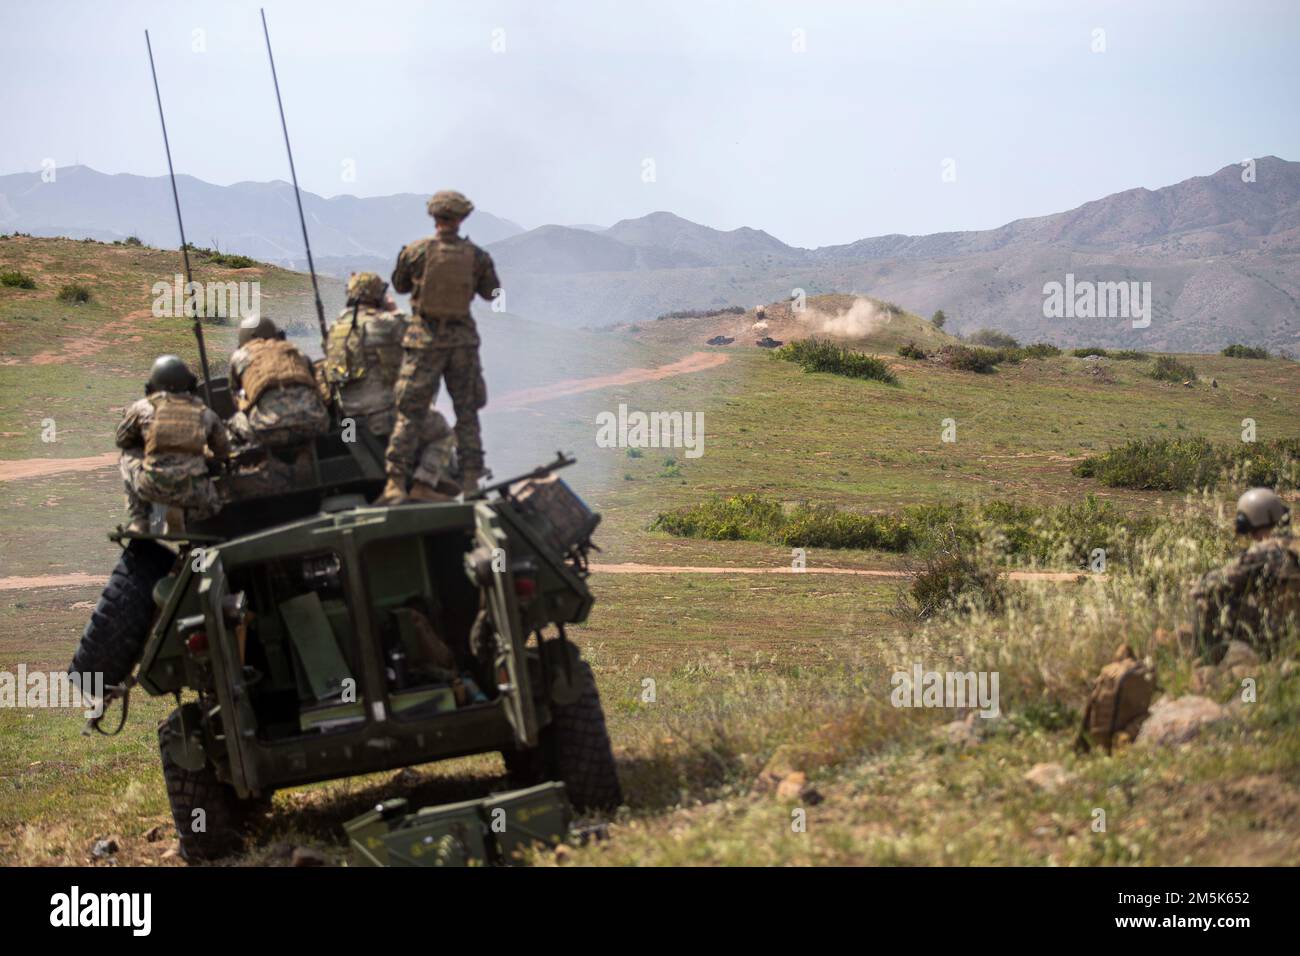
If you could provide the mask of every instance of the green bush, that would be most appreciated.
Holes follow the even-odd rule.
[[[1154,362],[1148,374],[1153,379],[1178,383],[1189,381],[1195,381],[1197,377],[1196,371],[1191,365],[1180,362],[1171,356],[1158,356]]]
[[[1270,354],[1266,348],[1258,347],[1251,347],[1239,344],[1232,344],[1222,350],[1221,354],[1226,357],[1246,359],[1270,359]]]
[[[913,573],[909,590],[913,612],[920,618],[928,618],[942,612],[973,612],[996,613],[1004,608],[1007,600],[1006,581],[995,565],[960,545],[937,549],[927,557],[924,566]]]
[[[1102,455],[1090,457],[1074,466],[1073,473],[1080,477],[1095,478],[1105,486],[1147,490],[1183,491],[1215,488],[1229,482],[1239,487],[1264,486],[1283,489],[1300,487],[1300,439],[1281,439],[1256,443],[1215,444],[1202,437],[1189,438],[1135,439]]]
[[[897,354],[901,357],[911,359],[922,360],[927,357],[925,351],[911,341],[899,347]]]
[[[1022,348],[1021,351],[1026,358],[1039,359],[1056,357],[1062,354],[1061,349],[1056,346],[1049,343],[1034,343]]]
[[[939,352],[944,365],[954,369],[984,374],[993,372],[1002,357],[1001,353],[991,349],[955,345],[945,347]]]
[[[248,256],[222,253],[216,250],[187,244],[187,248],[199,259],[208,264],[227,267],[233,269],[241,269],[253,267],[258,265],[258,261]]]
[[[946,316],[943,310],[942,309],[936,310],[932,317],[931,322],[934,328],[938,329],[942,329],[946,322]]]
[[[1127,360],[1144,361],[1149,358],[1149,354],[1136,350],[1108,350],[1101,348],[1089,347],[1071,350],[1071,355],[1081,358],[1094,357],[1101,357],[1116,360]]]
[[[747,310],[742,306],[727,306],[727,307],[708,309],[693,309],[672,311],[657,315],[655,320],[693,318],[698,318],[719,315],[743,315]]]
[[[795,362],[807,372],[824,372],[856,378],[877,380],[891,385],[897,385],[897,378],[884,362],[872,356],[836,345],[826,340],[812,338],[788,343],[772,353],[779,359]]]
[[[16,288],[28,290],[36,288],[36,283],[31,277],[20,271],[16,270],[7,270],[0,272],[0,286]]]
[[[1019,343],[1015,338],[1008,334],[992,329],[980,329],[967,336],[967,342],[977,346],[983,346],[995,349],[1019,349]]]
[[[56,297],[61,301],[70,304],[82,304],[91,301],[92,295],[89,289],[85,285],[76,283],[62,285]]]
[[[826,504],[800,504],[786,511],[779,503],[753,493],[723,498],[715,496],[690,507],[659,514],[649,527],[677,536],[716,540],[746,540],[792,547],[873,550],[929,554],[946,549],[981,549],[1003,558],[1029,564],[1083,567],[1094,549],[1103,548],[1112,559],[1119,560],[1130,554],[1135,543],[1154,532],[1155,518],[1133,518],[1091,496],[1078,504],[1046,508],[994,501],[978,505],[918,505],[885,515],[843,511]]]

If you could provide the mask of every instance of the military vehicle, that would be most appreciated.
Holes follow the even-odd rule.
[[[554,472],[573,460],[564,458],[461,501],[376,507],[365,504],[383,487],[382,461],[366,441],[347,442],[337,428],[310,447],[315,481],[286,495],[250,498],[178,533],[110,534],[125,550],[88,624],[70,670],[81,673],[104,672],[106,685],[123,685],[138,660],[136,683],[151,695],[175,695],[178,705],[158,731],[161,764],[184,858],[213,859],[239,848],[241,826],[266,805],[276,789],[491,751],[501,751],[514,788],[561,780],[576,809],[613,809],[622,799],[604,717],[590,668],[567,637],[566,626],[584,621],[594,602],[586,581],[590,535],[599,520]],[[455,667],[437,674],[426,664],[430,632],[455,654]],[[213,396],[229,395],[217,380]]]
[[[174,695],[178,705],[158,731],[161,763],[183,856],[189,861],[223,856],[241,845],[241,825],[268,803],[275,789],[492,751],[502,752],[512,785],[525,788],[558,779],[577,809],[616,807],[623,799],[592,671],[567,638],[566,625],[585,621],[594,600],[586,582],[590,537],[599,520],[554,472],[573,461],[562,456],[533,472],[447,502],[370,507],[385,482],[383,442],[335,414],[331,430],[288,459],[272,448],[215,478],[229,504],[212,519],[109,535],[124,548],[69,667],[79,674],[101,673],[122,697],[121,728],[133,682],[152,695]],[[204,378],[197,391],[223,420],[236,411],[228,383],[209,372],[200,316],[192,316]],[[156,73],[146,33],[188,284],[190,264]],[[292,471],[292,491],[268,495],[255,477],[260,465]],[[326,327],[300,199],[298,206],[322,339]]]

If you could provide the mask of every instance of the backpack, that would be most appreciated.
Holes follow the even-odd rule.
[[[1156,687],[1156,678],[1153,670],[1137,658],[1132,649],[1126,643],[1118,649],[1112,662],[1104,666],[1094,684],[1085,707],[1081,729],[1075,745],[1078,752],[1086,753],[1094,746],[1100,746],[1109,754],[1116,744],[1131,742],[1147,715]]]

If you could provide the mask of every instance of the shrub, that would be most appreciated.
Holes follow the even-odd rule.
[[[222,253],[216,250],[187,244],[187,248],[198,258],[211,265],[223,266],[233,269],[241,269],[253,267],[258,265],[258,261],[248,256]]]
[[[1239,344],[1232,344],[1222,350],[1221,354],[1226,357],[1246,359],[1266,359],[1270,358],[1270,354],[1266,348],[1258,347],[1251,347]]]
[[[1135,543],[1154,532],[1157,522],[1152,518],[1133,518],[1090,496],[1079,504],[1046,508],[995,501],[979,505],[915,505],[891,514],[867,514],[839,510],[827,504],[800,504],[787,511],[776,502],[751,493],[727,498],[712,497],[696,505],[657,515],[650,528],[678,536],[717,540],[746,540],[795,547],[841,549],[867,549],[932,555],[942,550],[982,550],[997,558],[1038,565],[1085,567],[1093,550],[1102,547],[1113,560],[1120,560],[1131,553]]]
[[[1195,369],[1191,365],[1180,362],[1171,356],[1159,356],[1154,362],[1148,374],[1153,379],[1178,383],[1189,381],[1195,381],[1197,377]]]
[[[931,322],[936,329],[942,329],[946,322],[946,316],[942,309],[936,310],[932,317]]]
[[[900,357],[919,360],[924,360],[927,356],[924,350],[919,347],[913,342],[909,342],[899,348],[897,353]]]
[[[91,301],[92,295],[89,289],[84,285],[76,283],[62,285],[56,297],[61,301],[70,304],[82,304]]]
[[[1237,487],[1265,486],[1283,489],[1300,487],[1300,439],[1280,439],[1261,443],[1217,445],[1202,437],[1161,439],[1145,438],[1132,440],[1099,456],[1092,456],[1075,465],[1073,473],[1080,477],[1095,478],[1105,486],[1147,490],[1181,490],[1213,489],[1228,481]]]
[[[20,271],[16,270],[8,270],[0,272],[0,286],[30,290],[36,288],[36,283],[31,277]]]
[[[884,362],[872,356],[836,345],[829,341],[812,338],[789,343],[776,350],[773,355],[781,359],[794,362],[808,372],[825,372],[855,378],[876,380],[893,385],[897,385],[897,378]]]
[[[1062,354],[1061,349],[1049,343],[1035,343],[1024,347],[1020,350],[1026,358],[1040,359],[1047,358],[1056,357]]]
[[[1145,361],[1150,357],[1147,353],[1137,350],[1115,350],[1108,353],[1109,358],[1117,360],[1122,360]]]
[[[700,309],[680,310],[663,313],[657,316],[655,320],[707,317],[717,315],[743,315],[747,310],[741,306],[729,306],[715,309]]]
[[[980,329],[967,336],[967,341],[974,345],[998,349],[1019,349],[1019,342],[1011,335],[992,329]]]
[[[973,348],[966,346],[955,345],[943,347],[939,353],[943,364],[954,369],[984,374],[993,372],[1002,357],[1000,353],[986,348]]]
[[[913,612],[920,618],[928,618],[944,611],[997,613],[1007,604],[1006,580],[993,563],[964,547],[955,545],[937,549],[927,557],[924,566],[913,573],[909,590]]]

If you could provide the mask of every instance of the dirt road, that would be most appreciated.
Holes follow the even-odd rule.
[[[702,574],[725,575],[841,575],[897,579],[906,577],[908,572],[897,570],[823,567],[810,567],[800,572],[790,567],[727,567],[654,565],[635,563],[616,564],[594,564],[589,567],[595,574]],[[99,586],[104,582],[103,576],[77,572],[67,574],[24,577],[0,577],[0,591],[31,590],[46,588]],[[1071,582],[1086,576],[1080,572],[1014,571],[1009,574],[1010,580]],[[1105,575],[1091,575],[1087,578],[1105,579]]]
[[[508,392],[492,401],[489,411],[514,410],[545,401],[603,388],[658,380],[678,375],[694,373],[717,367],[727,361],[727,356],[719,353],[696,352],[676,362],[654,368],[633,368],[607,375],[588,378],[563,380],[550,385]],[[0,481],[40,478],[63,473],[88,471],[115,466],[118,456],[115,451],[100,455],[83,458],[0,461]]]
[[[80,458],[49,459],[45,458],[5,461],[0,461],[0,481],[36,478],[57,474],[73,472],[85,472],[115,466],[119,456],[118,452],[114,451],[99,455]]]
[[[679,375],[703,371],[720,366],[729,360],[723,353],[695,352],[675,362],[654,368],[632,368],[608,375],[579,379],[569,379],[539,387],[508,392],[490,402],[491,410],[509,410],[552,399],[569,396],[603,388],[658,380]]]
[[[820,574],[888,578],[904,578],[909,576],[909,572],[898,570],[825,567],[807,567],[799,570],[789,566],[757,567],[738,567],[654,565],[635,563],[593,564],[589,567],[593,573],[627,574],[664,574],[809,575]],[[1008,574],[1009,579],[1019,581],[1074,581],[1084,576],[1082,572],[1014,571]],[[1105,575],[1089,575],[1090,578],[1104,579]]]

